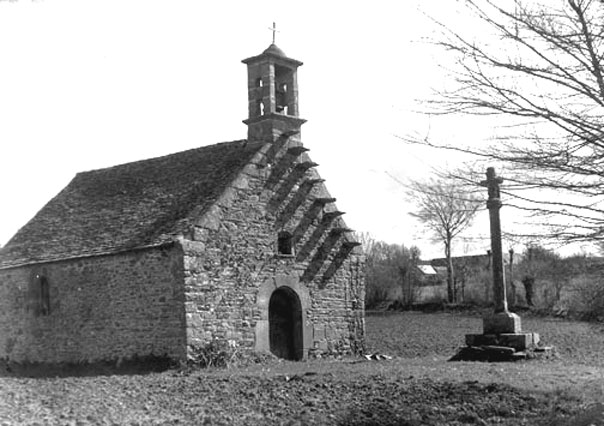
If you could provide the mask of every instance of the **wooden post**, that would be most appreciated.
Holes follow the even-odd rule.
[[[510,301],[512,308],[516,305],[516,289],[514,281],[513,267],[514,255],[514,249],[510,247],[509,252],[509,279],[511,291],[511,299]]]

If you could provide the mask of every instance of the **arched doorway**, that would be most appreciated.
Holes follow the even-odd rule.
[[[300,300],[298,296],[294,291],[287,287],[280,287],[273,292],[270,298],[269,305],[269,331],[270,351],[278,357],[290,360],[299,360],[303,358],[302,314],[302,309]]]

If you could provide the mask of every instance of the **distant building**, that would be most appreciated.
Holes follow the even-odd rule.
[[[490,274],[491,258],[487,253],[483,255],[472,255],[452,257],[456,290],[460,301],[467,301],[481,299],[481,303],[488,299],[490,288],[489,278]],[[437,258],[421,262],[418,266],[419,273],[419,288],[417,292],[417,303],[436,302],[447,302],[447,258]]]
[[[217,341],[243,352],[270,352],[282,358],[298,360],[318,352],[352,352],[364,346],[364,258],[325,186],[301,142],[300,127],[305,121],[298,116],[297,69],[301,62],[287,57],[274,43],[261,54],[242,61],[248,66],[248,139],[207,146],[161,157],[79,174],[0,250],[0,358],[21,362],[91,362],[157,356],[180,360]]]

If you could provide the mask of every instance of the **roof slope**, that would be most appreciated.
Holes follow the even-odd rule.
[[[100,254],[113,253],[134,248],[163,244],[173,240],[175,236],[186,231],[194,218],[199,218],[214,202],[260,148],[262,144],[248,144],[244,141],[234,141],[194,149],[170,155],[77,174],[70,184],[39,211],[0,251],[0,268],[24,264]]]

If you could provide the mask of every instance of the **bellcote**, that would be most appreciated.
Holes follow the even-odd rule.
[[[303,63],[287,57],[282,50],[273,43],[259,55],[242,60],[248,67],[248,117],[244,122],[248,127],[248,140],[256,140],[260,139],[271,141],[283,132],[298,131],[305,120],[299,118],[298,99],[297,68]]]

